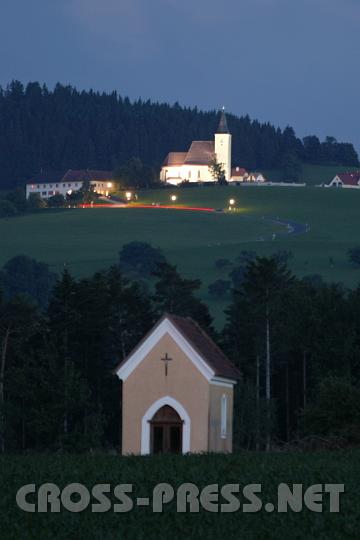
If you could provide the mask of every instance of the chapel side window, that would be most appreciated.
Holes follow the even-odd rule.
[[[227,403],[228,399],[226,394],[223,394],[221,400],[221,438],[225,439],[227,436]]]

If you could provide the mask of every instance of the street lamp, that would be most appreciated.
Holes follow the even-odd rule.
[[[177,196],[175,195],[171,195],[171,200],[172,202],[176,202],[177,198]]]
[[[132,193],[130,192],[126,192],[126,193],[125,195],[127,200],[130,201],[132,197]]]
[[[229,201],[229,210],[232,210],[235,204],[235,199],[231,198]]]

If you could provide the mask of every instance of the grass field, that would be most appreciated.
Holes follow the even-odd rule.
[[[117,539],[142,540],[178,540],[182,539],[197,540],[276,540],[280,538],[298,540],[358,540],[360,505],[358,490],[360,478],[360,450],[322,453],[267,454],[245,453],[231,455],[169,456],[147,458],[108,456],[12,456],[0,458],[0,480],[3,492],[0,501],[1,525],[1,537],[5,540],[113,540]],[[59,513],[25,513],[17,507],[15,500],[17,490],[24,484],[35,484],[37,488],[45,482],[56,483],[61,490],[70,483],[77,482],[84,485],[90,490],[96,484],[110,484],[112,489],[118,484],[133,484],[133,497],[150,497],[151,504],[153,488],[160,482],[166,482],[176,490],[183,482],[195,483],[200,489],[210,484],[239,484],[242,488],[248,484],[261,484],[262,509],[255,513],[245,513],[241,511],[212,513],[201,509],[199,513],[176,513],[176,505],[173,501],[166,505],[163,513],[153,513],[151,507],[136,507],[128,513],[114,513],[112,509],[105,513],[91,513],[90,508],[81,513],[73,513],[63,510]],[[329,513],[329,496],[324,493],[322,513],[314,513],[305,508],[297,513],[290,510],[285,513],[265,512],[264,504],[272,501],[277,509],[277,486],[281,483],[303,485],[305,490],[312,484],[344,484],[345,492],[340,499],[340,513]],[[36,502],[36,498],[30,495],[27,502]],[[220,495],[219,504],[227,502]],[[240,493],[241,504],[247,502]],[[92,497],[91,503],[98,502]]]
[[[293,271],[300,276],[317,273],[332,281],[341,281],[353,288],[360,280],[360,271],[352,267],[347,258],[347,249],[360,244],[360,191],[313,188],[235,187],[207,187],[152,191],[139,193],[139,202],[169,204],[171,194],[177,193],[179,204],[225,208],[232,196],[236,201],[237,212],[209,213],[158,209],[120,208],[46,210],[15,218],[0,220],[0,265],[16,254],[24,253],[50,264],[54,270],[59,271],[66,265],[77,276],[82,276],[115,263],[122,245],[132,240],[143,240],[161,248],[170,261],[177,265],[184,276],[200,278],[204,284],[201,294],[218,318],[229,299],[218,301],[208,296],[207,285],[219,278],[226,279],[228,271],[222,272],[217,270],[214,263],[219,258],[233,259],[244,249],[254,250],[261,254],[270,254],[279,249],[291,250],[295,256],[291,264]],[[310,232],[301,236],[279,235],[287,229],[263,219],[263,216],[291,220],[310,225]],[[275,241],[268,240],[274,231],[277,235]]]

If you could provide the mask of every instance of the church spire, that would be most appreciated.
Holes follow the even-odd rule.
[[[227,121],[225,113],[225,107],[223,107],[221,111],[221,115],[219,125],[216,133],[221,134],[228,134],[230,133],[228,128]]]

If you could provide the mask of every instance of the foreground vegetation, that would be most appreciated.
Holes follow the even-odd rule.
[[[113,540],[118,537],[136,540],[188,539],[235,540],[242,538],[249,540],[277,540],[281,538],[292,538],[298,540],[357,540],[360,505],[358,490],[360,479],[360,454],[358,450],[327,453],[291,454],[268,454],[244,453],[233,455],[209,455],[184,457],[170,456],[147,458],[108,456],[34,456],[18,457],[12,456],[0,458],[0,480],[3,490],[0,502],[1,522],[1,533],[3,540],[64,540],[84,538],[91,540]],[[28,514],[18,509],[15,500],[16,491],[23,485],[33,483],[38,487],[45,482],[56,483],[61,489],[70,483],[79,482],[91,489],[95,484],[108,483],[113,487],[121,483],[129,483],[134,485],[134,497],[151,497],[153,489],[158,482],[170,483],[175,489],[184,482],[195,483],[200,489],[209,484],[238,484],[242,487],[247,484],[256,483],[262,484],[262,498],[264,502],[277,502],[277,486],[282,482],[289,484],[300,483],[306,488],[313,484],[337,483],[345,484],[345,493],[341,497],[340,513],[329,513],[328,496],[324,496],[323,513],[315,513],[304,508],[299,514],[290,510],[286,513],[267,513],[264,509],[256,513],[210,513],[203,510],[198,513],[176,513],[176,502],[166,504],[163,514],[152,513],[151,507],[135,508],[128,513],[91,513],[90,509],[78,514],[72,514],[66,510],[55,514]],[[28,501],[37,502],[31,495]],[[240,494],[240,501],[246,501]],[[224,502],[220,496],[219,503]]]

